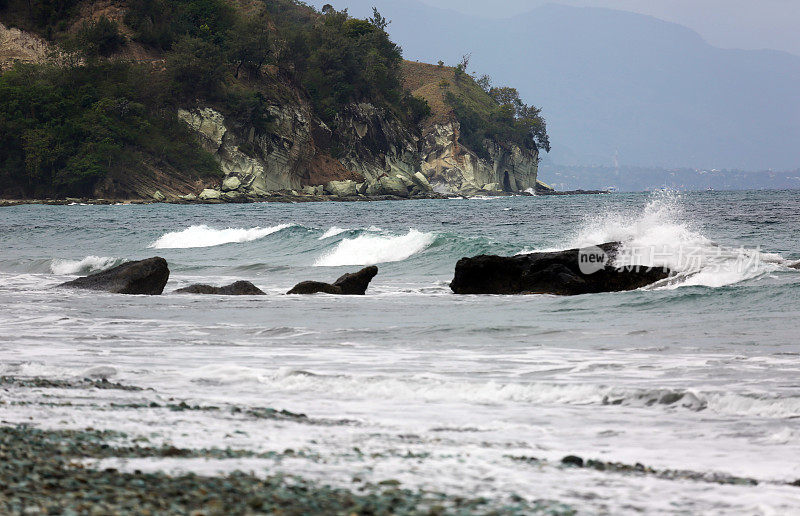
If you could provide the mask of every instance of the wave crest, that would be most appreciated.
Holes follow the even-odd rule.
[[[239,228],[213,229],[206,225],[195,225],[181,231],[170,232],[163,235],[148,247],[155,249],[174,249],[210,247],[232,243],[242,243],[257,240],[291,227],[291,223],[264,228],[258,227],[247,229]]]
[[[615,241],[623,242],[623,246],[616,260],[616,266],[664,266],[678,274],[656,285],[657,287],[672,288],[690,286],[722,287],[758,277],[778,269],[785,260],[777,255],[764,253],[759,249],[732,248],[719,245],[701,233],[699,226],[685,210],[679,193],[674,191],[656,192],[642,210],[628,213],[608,212],[587,219],[583,227],[569,245],[570,248],[580,248]]]
[[[74,260],[56,259],[51,262],[50,267],[52,273],[59,275],[79,275],[97,272],[108,269],[117,265],[121,264],[124,260],[118,258],[108,257],[101,257],[92,255],[79,260]]]
[[[315,261],[314,266],[320,266],[371,265],[381,263],[402,261],[426,249],[433,244],[436,236],[432,233],[424,233],[411,228],[407,234],[398,236],[363,234],[351,239],[345,239],[338,243],[336,247]]]

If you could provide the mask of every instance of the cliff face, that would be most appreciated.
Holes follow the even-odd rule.
[[[414,132],[391,112],[368,103],[350,104],[338,115],[330,128],[316,116],[301,94],[296,96],[297,102],[277,104],[270,109],[275,120],[273,132],[266,134],[224,118],[220,113],[210,108],[181,110],[179,115],[199,136],[205,148],[215,156],[225,174],[221,196],[233,199],[240,195],[259,196],[275,190],[299,190],[326,185],[331,181],[352,181],[366,184],[361,193],[368,192],[367,185],[379,185],[368,190],[372,194],[396,193],[397,184],[388,189],[380,186],[380,178],[399,179],[410,188],[419,183],[414,175],[421,173],[430,185],[419,185],[424,190],[431,187],[440,194],[513,193],[536,188],[539,152],[508,143],[487,140],[483,143],[488,157],[480,157],[460,141],[460,123],[444,100],[438,81],[452,74],[452,69],[419,63],[404,64],[409,89],[415,87],[414,94],[427,100],[432,108],[432,116]],[[469,77],[459,86],[480,102],[492,102]],[[240,185],[231,191],[230,185]]]
[[[422,146],[422,170],[436,190],[443,193],[473,193],[478,190],[514,192],[524,191],[535,187],[538,168],[538,154],[512,145],[508,149],[491,140],[485,142],[490,158],[489,160],[481,158],[459,143],[459,123],[455,121],[444,124],[437,124],[430,127],[425,133]]]
[[[178,115],[198,136],[201,143],[217,160],[225,175],[221,182],[224,197],[234,199],[237,195],[262,196],[274,191],[287,190],[299,190],[306,186],[324,185],[331,181],[375,181],[385,174],[411,176],[421,169],[417,138],[408,132],[398,120],[370,104],[350,105],[346,112],[336,119],[337,130],[332,131],[306,107],[301,105],[274,106],[269,109],[275,121],[270,133],[258,132],[252,126],[242,125],[233,120],[226,120],[222,114],[210,107],[188,110],[180,109]],[[342,155],[338,160],[331,156],[331,152]]]
[[[99,178],[81,189],[81,194],[105,198],[190,198],[208,189],[207,198],[234,201],[265,197],[277,191],[322,195],[412,196],[432,193],[463,194],[517,192],[535,188],[539,154],[510,143],[475,137],[473,119],[469,138],[461,138],[461,124],[447,96],[454,92],[480,115],[478,120],[488,120],[499,104],[469,76],[444,66],[405,62],[396,74],[405,80],[391,96],[372,93],[371,102],[338,103],[333,110],[320,111],[319,103],[292,64],[261,64],[254,70],[228,63],[225,82],[214,95],[176,95],[173,100],[149,104],[168,88],[186,88],[170,71],[177,61],[153,45],[148,47],[125,15],[131,7],[126,0],[86,1],[57,27],[65,32],[49,43],[35,34],[0,24],[0,74],[16,61],[54,64],[85,75],[99,93],[91,104],[76,106],[73,119],[89,112],[109,118],[119,159],[112,168],[111,150],[84,161],[86,152],[78,151],[42,166],[27,154],[33,146],[13,140],[15,154],[4,161],[22,178],[23,163],[46,179],[63,169],[74,175],[89,170]],[[114,25],[123,44],[108,56],[66,58],[58,42],[79,36],[101,18]],[[116,62],[143,81],[153,80],[154,87],[138,97],[121,93],[102,82],[109,72],[97,73]],[[391,104],[390,99],[410,94],[429,103],[432,116],[420,122],[422,105]],[[162,134],[143,129],[142,138],[129,137],[147,124],[135,122],[119,131],[114,131],[133,117],[129,111],[156,127],[166,127]],[[26,195],[10,180],[0,186],[0,195]],[[63,113],[58,112],[36,122],[48,126]],[[339,112],[328,125],[320,117],[320,113]],[[309,23],[319,23],[323,15],[308,11]],[[91,143],[91,138],[78,135],[67,140]],[[171,141],[180,141],[184,147],[165,150]],[[132,80],[130,91],[144,91],[141,84]],[[234,14],[244,8],[236,2],[228,2]],[[75,126],[86,127],[97,125],[68,123],[62,133]],[[41,148],[46,149],[50,140],[41,137]],[[461,140],[469,139],[476,148],[470,149]],[[283,56],[279,44],[270,52]],[[175,117],[192,130],[187,133]],[[300,11],[309,8],[289,2]],[[28,11],[18,9],[18,18]],[[504,134],[487,129],[486,134]]]
[[[241,195],[262,196],[276,190],[299,190],[304,187],[324,185],[331,181],[352,180],[358,182],[377,183],[382,176],[413,182],[415,174],[421,172],[437,192],[444,194],[474,194],[480,192],[520,192],[536,187],[539,154],[512,145],[508,148],[492,141],[485,142],[491,159],[481,158],[459,143],[459,125],[458,121],[432,125],[420,136],[412,134],[397,120],[383,110],[370,104],[350,105],[336,120],[337,129],[332,131],[308,110],[298,106],[276,106],[270,109],[276,123],[274,133],[259,133],[252,127],[238,125],[211,108],[180,110],[179,115],[197,134],[204,148],[214,155],[225,174],[222,196],[232,200]],[[341,155],[338,159],[330,158],[328,146]]]

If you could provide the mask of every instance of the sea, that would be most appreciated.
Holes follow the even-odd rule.
[[[179,447],[275,451],[275,457],[216,459],[179,458],[105,459],[92,466],[217,475],[239,470],[266,475],[285,474],[348,489],[388,482],[407,488],[497,500],[498,506],[521,498],[554,513],[573,510],[583,514],[800,514],[800,422],[800,271],[789,267],[800,259],[800,194],[796,191],[692,192],[663,191],[650,193],[337,203],[190,205],[24,205],[0,209],[0,376],[60,380],[104,379],[144,390],[4,387],[0,392],[0,421],[6,425],[26,424],[48,429],[108,429]],[[668,266],[675,272],[668,280],[636,291],[576,296],[457,296],[448,289],[458,259],[481,254],[509,255],[584,247],[612,241],[623,242],[617,265]],[[54,288],[72,278],[151,256],[165,257],[172,272],[163,296],[130,296]],[[365,296],[286,296],[288,289],[303,280],[329,281],[374,263],[380,270]],[[236,297],[170,294],[194,282],[222,285],[248,279],[268,295]],[[561,463],[566,455],[594,461],[592,468]],[[165,410],[169,404],[197,410]]]

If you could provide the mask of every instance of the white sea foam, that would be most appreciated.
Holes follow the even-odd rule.
[[[450,403],[498,404],[517,403],[527,404],[580,406],[591,405],[659,408],[663,410],[708,411],[725,416],[783,418],[794,418],[800,416],[800,398],[712,391],[703,392],[690,389],[642,388],[582,383],[551,383],[547,382],[511,383],[492,381],[467,381],[432,378],[421,375],[409,375],[405,377],[347,375],[349,374],[321,375],[285,367],[271,371],[230,364],[203,367],[183,373],[196,382],[224,385],[231,385],[254,382],[276,392],[313,393],[324,393],[340,399],[372,399]]]
[[[231,243],[239,243],[257,240],[291,227],[290,223],[265,228],[257,227],[248,229],[238,228],[215,229],[205,225],[195,225],[181,231],[166,233],[148,247],[156,249],[189,248],[211,247]]]
[[[318,259],[313,265],[317,266],[370,265],[380,263],[402,261],[428,248],[435,241],[435,235],[431,233],[424,233],[411,228],[407,234],[398,236],[364,234],[352,239],[344,239],[332,250]]]
[[[326,231],[323,235],[318,238],[318,240],[324,240],[338,235],[345,232],[349,231],[348,229],[342,228],[335,226],[333,226]]]
[[[51,271],[55,274],[62,275],[75,275],[84,274],[101,271],[112,267],[121,263],[121,259],[109,257],[88,256],[80,260],[74,260],[56,259],[51,262],[50,267]]]
[[[729,285],[757,277],[778,269],[785,261],[777,254],[762,253],[759,249],[729,248],[716,244],[700,232],[692,218],[685,212],[679,193],[672,191],[656,192],[642,211],[625,213],[609,212],[588,218],[584,226],[569,244],[567,248],[580,248],[617,240],[624,244],[616,261],[616,266],[664,266],[679,274],[674,278],[661,282],[657,286],[667,288],[692,285],[714,287]]]

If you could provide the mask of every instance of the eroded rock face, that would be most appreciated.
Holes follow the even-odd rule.
[[[199,199],[204,200],[219,200],[221,197],[221,193],[219,190],[211,189],[205,189],[199,194]]]
[[[169,269],[166,260],[160,257],[155,257],[144,260],[125,263],[111,269],[63,283],[59,287],[94,290],[120,294],[161,295],[169,277]]]
[[[271,106],[270,113],[273,118],[275,130],[269,133],[260,133],[251,128],[237,126],[212,108],[178,111],[178,117],[197,133],[203,146],[215,157],[225,175],[223,189],[249,195],[264,195],[272,191],[299,189],[316,151],[312,133],[313,127],[310,115],[300,106]]]
[[[483,159],[459,143],[460,127],[456,121],[425,128],[422,135],[414,134],[390,112],[367,103],[349,105],[337,118],[335,131],[330,129],[312,113],[310,107],[301,103],[272,106],[273,129],[268,133],[260,133],[251,127],[238,125],[211,108],[180,110],[178,114],[198,135],[205,149],[214,155],[225,175],[221,189],[249,196],[263,196],[273,191],[296,190],[323,184],[327,193],[340,197],[389,195],[403,197],[431,192],[472,195],[486,191],[486,184],[495,192],[520,192],[536,186],[539,153],[486,140],[489,159]],[[330,184],[351,181],[363,186],[354,193],[348,183],[346,191]],[[346,149],[345,154],[335,159],[328,155],[328,147]]]
[[[519,192],[535,187],[538,173],[538,152],[522,149],[515,145],[503,146],[488,140],[485,143],[491,159],[482,159],[459,143],[460,127],[458,121],[445,124],[438,124],[426,129],[423,138],[421,148],[423,173],[437,192],[446,193],[473,194],[485,189],[486,184],[496,191],[507,192]]]
[[[351,180],[346,180],[344,181],[331,181],[324,186],[324,191],[331,195],[341,197],[350,197],[358,195],[358,186],[356,182]]]
[[[378,268],[375,266],[369,266],[357,272],[343,275],[332,284],[322,282],[310,281],[301,282],[288,292],[289,295],[302,294],[311,294],[324,293],[338,295],[364,295],[371,281],[378,274]]]
[[[249,281],[238,281],[230,285],[218,287],[202,284],[196,284],[176,290],[174,294],[194,294],[217,295],[226,295],[230,296],[237,295],[266,295],[264,292]]]
[[[335,138],[340,148],[347,149],[347,153],[339,160],[346,168],[362,175],[367,181],[374,182],[383,175],[394,177],[398,174],[409,178],[422,169],[417,137],[409,132],[395,116],[385,110],[366,103],[350,105],[338,118]]]
[[[509,257],[491,256],[486,255],[460,259],[456,266],[455,276],[450,286],[455,294],[544,294],[567,295],[634,290],[667,278],[671,270],[662,267],[625,269],[608,265],[617,253],[620,243],[614,242],[597,246],[607,256],[607,261],[594,265],[585,261],[581,265],[582,250],[574,249],[563,251],[522,255]]]

